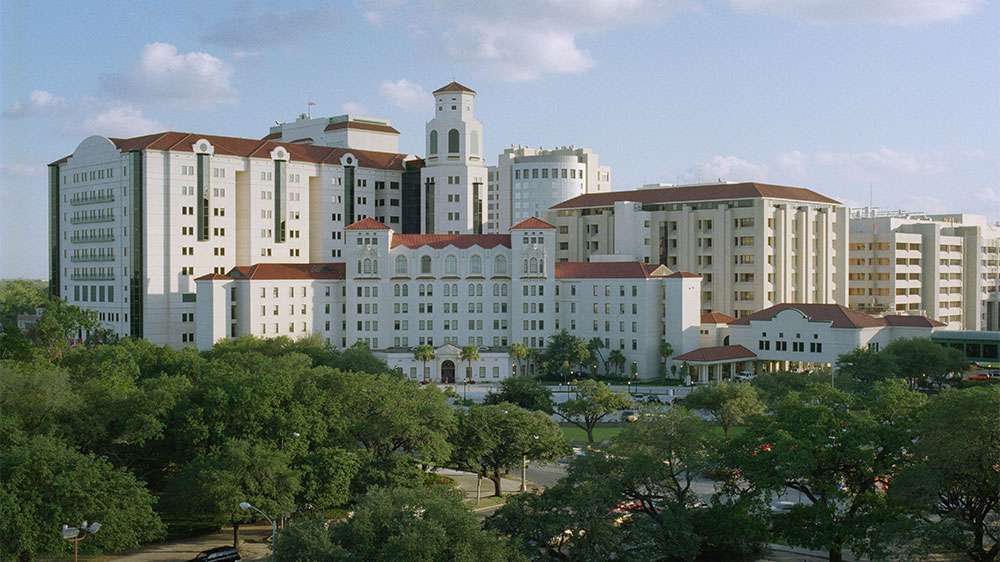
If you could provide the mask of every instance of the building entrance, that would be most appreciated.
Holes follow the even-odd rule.
[[[450,384],[455,382],[455,376],[456,368],[454,362],[450,360],[444,360],[441,365],[441,382],[444,383]]]

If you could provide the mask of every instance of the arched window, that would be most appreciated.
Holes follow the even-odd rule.
[[[429,139],[428,154],[437,154],[438,150],[438,134],[436,130],[432,130],[429,135]]]
[[[421,257],[421,266],[420,270],[421,274],[431,274],[431,257],[426,255]]]
[[[396,257],[395,264],[395,274],[407,274],[407,260],[405,256],[400,255]]]
[[[427,287],[427,296],[433,296],[433,286],[430,284],[428,284]]]
[[[483,288],[482,284],[477,284],[476,287],[476,296],[483,296]]]
[[[475,274],[482,274],[482,258],[478,255],[473,255],[470,260],[470,273]]]
[[[452,255],[448,255],[445,260],[445,274],[457,274],[457,258]]]
[[[475,296],[475,289],[474,284],[469,283],[468,288],[468,295],[471,296]]]
[[[493,284],[493,296],[498,297],[496,296],[500,296],[499,289],[499,284]]]
[[[451,129],[448,134],[448,153],[456,153],[460,152],[460,132],[456,129]]]
[[[452,283],[451,288],[452,295],[457,296],[459,295],[458,286],[457,284],[453,284]]]
[[[394,285],[394,295],[395,297],[399,297],[401,292],[400,286],[401,285],[398,284]]]
[[[445,284],[444,287],[444,296],[447,297],[451,296],[450,290],[450,286],[447,284]]]
[[[506,274],[507,270],[507,264],[505,256],[501,255],[497,255],[495,259],[494,268],[494,274]]]
[[[418,295],[422,297],[423,295],[424,297],[426,293],[425,290],[425,285],[423,284],[419,284],[418,287]]]
[[[363,263],[363,273],[367,274],[371,274],[372,272],[372,260],[366,258]]]
[[[501,284],[501,296],[505,296],[504,297],[508,296],[507,284]]]
[[[478,132],[474,129],[470,134],[470,153],[477,155],[479,154],[479,141]]]
[[[402,287],[402,295],[403,297],[407,297],[408,295],[408,285],[404,284]]]
[[[538,273],[538,261],[536,258],[532,258],[529,261],[528,273]]]

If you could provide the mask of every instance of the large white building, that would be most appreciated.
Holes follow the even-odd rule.
[[[343,263],[267,264],[233,268],[227,275],[209,274],[197,279],[197,347],[208,348],[221,339],[247,334],[266,337],[319,335],[328,343],[342,348],[362,341],[392,366],[419,380],[454,380],[457,354],[466,344],[480,348],[480,358],[471,374],[474,379],[506,378],[513,371],[508,349],[516,341],[533,348],[544,348],[548,337],[563,329],[587,339],[601,337],[608,351],[619,350],[644,379],[660,374],[659,344],[666,340],[679,352],[699,347],[698,277],[639,262],[619,263],[555,263],[555,228],[534,217],[511,227],[509,234],[399,234],[370,217],[346,228],[348,250]],[[437,360],[426,366],[414,358],[414,347],[426,344],[436,347]]]
[[[690,271],[702,276],[702,312],[719,312],[740,317],[781,302],[847,303],[848,210],[838,202],[807,189],[755,183],[724,183],[669,187],[653,185],[640,190],[585,194],[553,206],[546,217],[557,226],[557,260],[590,261],[607,259],[632,260],[663,264],[672,269]]]
[[[888,312],[926,315],[949,325],[953,329],[1000,330],[1000,227],[989,225],[984,216],[964,214],[931,215],[915,213],[881,213],[874,209],[858,209],[851,218],[849,253],[849,304],[851,308],[874,313]]]
[[[610,166],[598,166],[598,157],[589,149],[571,146],[547,150],[513,146],[498,156],[497,165],[489,167],[488,186],[487,229],[492,232],[504,232],[511,225],[531,217],[542,218],[550,207],[583,194],[611,191]]]

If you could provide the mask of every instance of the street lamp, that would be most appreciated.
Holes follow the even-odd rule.
[[[74,543],[74,561],[78,561],[78,543],[90,534],[95,534],[102,526],[99,522],[94,522],[88,527],[87,521],[84,520],[80,528],[70,527],[64,524],[62,527],[62,538],[70,541]],[[83,536],[79,536],[81,531],[85,532]]]
[[[636,380],[637,383],[637,360],[633,360],[632,365],[632,378]]]
[[[520,491],[523,493],[527,491],[526,482],[526,476],[527,460],[526,456],[527,452],[522,453],[521,479],[521,484]],[[532,435],[535,440],[539,439],[539,435]]]
[[[239,505],[240,508],[245,509],[253,509],[259,513],[272,524],[272,534],[271,551],[272,549],[271,559],[273,560],[275,542],[276,526],[274,521],[270,518],[262,511],[256,507],[252,505],[247,502],[241,502]]]

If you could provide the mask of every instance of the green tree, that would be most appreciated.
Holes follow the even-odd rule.
[[[597,423],[606,417],[618,411],[633,406],[632,401],[624,395],[613,390],[603,383],[588,379],[572,382],[574,397],[556,406],[555,414],[586,431],[589,443],[594,443],[593,430]]]
[[[44,557],[65,555],[68,543],[59,536],[60,524],[77,525],[84,520],[101,522],[101,531],[79,545],[86,552],[115,551],[134,547],[163,535],[164,526],[153,510],[155,498],[126,470],[114,468],[108,461],[79,453],[55,437],[36,435],[18,443],[0,448],[3,458],[0,468],[0,541],[3,545],[3,559],[32,560]]]
[[[30,341],[17,327],[13,321],[3,325],[0,335],[0,360],[30,361],[35,353]]]
[[[830,382],[829,376],[825,376],[780,371],[779,372],[761,373],[752,379],[751,385],[760,392],[761,396],[765,398],[768,404],[775,404],[792,392],[802,392],[811,384],[822,384]],[[837,388],[843,389],[843,385],[838,384]]]
[[[98,312],[67,304],[65,301],[52,298],[47,304],[33,332],[33,338],[45,356],[51,359],[61,357],[63,353],[70,345],[70,340],[82,338],[90,331],[99,329]]]
[[[169,480],[164,501],[167,507],[178,513],[195,513],[209,517],[219,523],[232,522],[234,527],[234,547],[239,544],[239,523],[258,520],[259,514],[250,510],[244,510],[239,507],[240,502],[248,502],[266,513],[275,515],[293,511],[295,506],[294,498],[300,487],[299,472],[290,468],[290,456],[268,444],[237,440],[225,442],[217,451],[193,459],[183,466],[180,471]]]
[[[858,390],[864,391],[871,388],[874,383],[891,378],[895,378],[898,373],[898,368],[893,355],[876,351],[869,347],[859,347],[838,357],[837,364],[838,373],[851,378],[854,382]]]
[[[692,409],[707,412],[720,426],[727,438],[730,427],[743,423],[752,416],[763,413],[765,409],[765,405],[754,387],[746,383],[731,383],[722,381],[712,385],[698,387],[687,395],[685,399],[685,405]]]
[[[891,483],[890,496],[913,516],[906,520],[916,523],[911,536],[923,549],[917,554],[924,554],[942,548],[959,553],[976,562],[989,562],[997,560],[1000,553],[1000,387],[981,387],[959,390],[948,390],[930,399],[920,416],[911,450],[914,461]]]
[[[488,405],[508,402],[528,410],[541,411],[549,414],[553,413],[552,391],[536,378],[522,375],[503,379],[499,386],[499,392],[488,392],[484,399],[483,403]]]
[[[526,410],[510,403],[501,403],[494,405],[475,405],[459,412],[458,427],[454,439],[455,454],[454,460],[466,467],[488,476],[494,484],[495,496],[501,496],[501,473],[521,465],[523,457],[540,462],[551,461],[566,455],[570,452],[560,427],[546,413]]]
[[[508,541],[493,532],[485,531],[472,513],[462,502],[463,494],[439,486],[434,488],[398,489],[374,488],[358,501],[352,517],[341,523],[329,524],[320,519],[303,521],[281,531],[275,546],[275,561],[316,561],[365,560],[375,562],[404,560],[473,562],[478,561],[497,562],[525,560]]]
[[[539,359],[542,363],[548,366],[545,375],[549,378],[560,378],[559,368],[565,361],[571,366],[587,364],[591,356],[584,338],[572,335],[564,329],[549,337],[550,342],[540,354]]]
[[[660,355],[666,360],[674,354],[674,350],[671,344],[664,340],[659,345],[658,350]]]
[[[427,369],[426,365],[428,361],[434,360],[435,354],[433,347],[426,344],[421,344],[416,349],[414,353],[414,358],[417,360],[422,362],[423,367],[423,371],[421,375],[421,380],[428,380],[426,374]]]
[[[803,392],[791,392],[775,406],[772,415],[757,416],[743,434],[730,441],[722,450],[722,465],[740,470],[740,481],[730,480],[725,483],[728,494],[754,500],[761,497],[772,498],[788,489],[800,492],[807,503],[795,505],[789,513],[775,516],[773,524],[776,531],[792,545],[827,550],[831,562],[840,562],[844,548],[873,555],[885,555],[885,544],[877,538],[879,522],[896,519],[898,513],[888,506],[881,488],[908,459],[905,448],[910,439],[909,428],[924,397],[889,381],[878,384],[864,402],[829,385],[812,384]]]
[[[926,338],[917,338],[892,340],[881,352],[889,356],[896,368],[895,375],[908,381],[912,389],[921,384],[929,383],[939,386],[946,381],[950,373],[963,371],[968,367],[963,354],[956,349],[942,346]]]
[[[488,526],[518,539],[524,553],[538,560],[560,559],[589,560],[625,559],[636,560],[694,560],[702,551],[717,556],[719,560],[739,560],[758,549],[764,532],[761,523],[746,517],[746,505],[736,503],[705,506],[692,491],[692,479],[703,470],[708,460],[707,423],[683,408],[675,408],[632,424],[615,437],[604,451],[573,458],[565,478],[541,494],[524,494],[514,497],[488,522]],[[628,504],[629,508],[615,510],[616,506]]]
[[[526,375],[525,363],[529,356],[530,348],[521,342],[514,342],[509,349],[509,356],[516,361],[518,369],[516,374],[522,376]]]
[[[605,374],[608,374],[609,370],[608,362],[600,351],[605,347],[602,339],[598,337],[593,337],[588,341],[586,345],[591,357],[595,357],[603,365]],[[598,376],[595,371],[592,376]]]
[[[460,361],[466,361],[468,366],[465,379],[474,379],[472,371],[472,363],[479,360],[479,355],[477,347],[473,345],[467,345],[462,348],[460,354]]]
[[[616,374],[621,375],[624,369],[626,361],[626,357],[621,351],[616,349],[611,351],[608,359],[611,365],[614,367]]]
[[[18,315],[35,314],[38,308],[48,303],[49,299],[46,285],[42,282],[19,279],[15,280],[0,281],[0,323],[5,325],[14,322]]]

